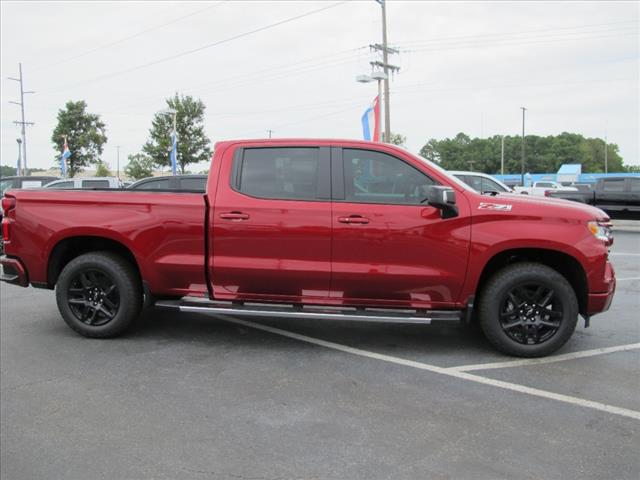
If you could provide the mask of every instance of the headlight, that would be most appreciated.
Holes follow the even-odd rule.
[[[611,245],[613,243],[612,226],[610,222],[594,221],[586,223],[591,233],[598,239],[602,241],[607,245]]]

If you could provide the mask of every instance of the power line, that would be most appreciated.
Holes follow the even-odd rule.
[[[562,30],[571,30],[588,28],[623,24],[630,23],[639,23],[639,20],[628,20],[623,21],[595,24],[591,24],[579,26],[554,27],[542,29],[524,30],[513,32],[500,32],[488,34],[468,35],[449,37],[441,37],[429,39],[409,41],[402,41],[395,43],[398,45],[425,44],[425,43],[438,42],[461,39],[475,39],[489,37],[498,37],[505,36],[522,35],[530,33],[535,33]]]
[[[251,30],[195,48],[139,65],[115,72],[105,74],[79,82],[65,87],[61,87],[47,91],[47,93],[55,92],[98,81],[129,73],[145,68],[169,61],[214,47],[273,28],[288,23],[334,8],[347,2],[347,0],[344,0],[339,2],[288,18]]]
[[[185,19],[196,15],[203,12],[217,7],[231,0],[222,0],[215,4],[214,4],[174,19],[168,22],[162,23],[128,36],[115,40],[111,42],[83,52],[77,55],[51,63],[50,64],[37,66],[34,70],[39,70],[61,65],[86,56],[93,53],[103,50],[130,40],[172,24],[177,23]]]

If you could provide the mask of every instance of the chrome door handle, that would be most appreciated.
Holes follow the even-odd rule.
[[[245,214],[241,212],[227,212],[219,214],[220,218],[228,220],[246,220],[250,218],[248,214]]]
[[[367,224],[371,221],[367,218],[363,217],[359,215],[350,215],[352,216],[344,217],[338,217],[338,222],[348,224]]]

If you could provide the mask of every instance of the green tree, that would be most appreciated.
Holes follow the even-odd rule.
[[[1,165],[3,166],[0,166],[0,177],[2,177],[15,176],[17,172],[17,168],[5,165]]]
[[[111,176],[111,173],[106,163],[102,161],[98,161],[95,176],[98,177],[107,177]]]
[[[406,137],[398,133],[391,132],[390,135],[390,140],[388,143],[395,145],[404,147],[406,143]]]
[[[602,139],[585,137],[579,134],[564,132],[555,136],[546,136],[526,135],[525,140],[525,172],[535,173],[556,172],[562,164],[573,163],[581,164],[583,173],[596,173],[604,171],[604,143]],[[498,135],[487,138],[471,138],[462,132],[453,138],[431,139],[421,148],[420,154],[429,160],[439,163],[443,168],[451,170],[473,170],[489,173],[500,172],[501,160],[502,137]],[[505,173],[521,173],[522,138],[518,136],[504,136],[504,149]],[[620,172],[625,170],[623,161],[618,152],[618,145],[608,143],[607,148],[608,171],[613,172]]]
[[[183,174],[187,165],[209,160],[211,151],[209,139],[206,137],[203,124],[204,120],[205,105],[201,100],[188,96],[180,95],[176,93],[173,97],[166,100],[167,107],[177,112],[177,129],[178,137],[177,162]],[[169,153],[171,148],[171,142],[170,135],[172,131],[173,115],[158,111],[153,118],[150,133],[150,138],[143,147],[144,153],[151,157],[156,165],[170,165]]]
[[[124,170],[127,177],[138,180],[152,176],[154,168],[154,160],[150,157],[141,153],[127,156],[129,161]]]
[[[51,138],[55,152],[55,165],[58,166],[64,143],[63,136],[67,136],[67,141],[71,155],[67,160],[67,170],[68,176],[72,177],[83,169],[92,164],[98,163],[103,150],[103,146],[107,140],[105,125],[100,119],[99,115],[88,113],[86,102],[82,101],[70,101],[66,103],[65,108],[58,111],[57,123]]]

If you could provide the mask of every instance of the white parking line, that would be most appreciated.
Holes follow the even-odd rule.
[[[539,397],[597,410],[608,413],[640,420],[640,411],[623,408],[539,389],[493,379],[451,369],[377,353],[307,336],[265,325],[223,315],[216,315],[217,318],[239,325],[260,330],[339,351],[351,354],[427,371],[491,386]]]
[[[479,364],[465,365],[457,367],[451,367],[450,370],[454,370],[460,372],[467,371],[496,369],[543,364],[565,361],[617,352],[640,349],[640,343],[634,343],[625,345],[588,350],[563,354],[542,358],[537,358]]]
[[[631,277],[627,278],[616,278],[616,281],[629,281],[640,280],[640,277]]]
[[[634,253],[616,252],[611,252],[610,251],[609,256],[640,256],[640,253]]]

